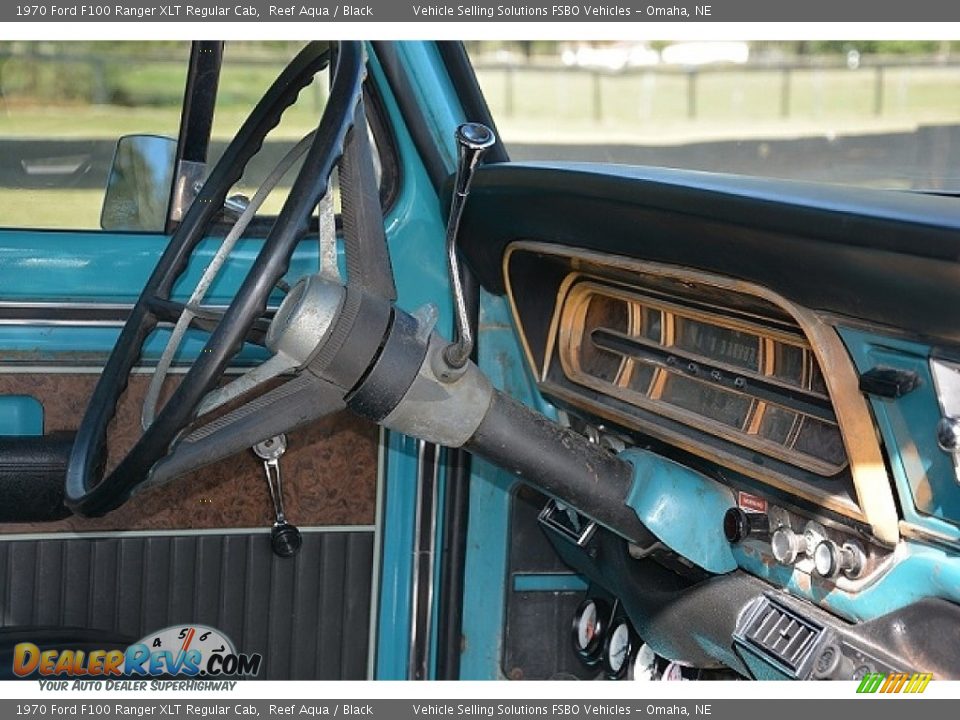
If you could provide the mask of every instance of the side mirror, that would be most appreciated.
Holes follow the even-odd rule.
[[[165,229],[176,161],[176,141],[170,138],[151,135],[130,135],[121,137],[118,141],[107,184],[101,215],[101,227],[106,230],[120,231],[161,232]]]

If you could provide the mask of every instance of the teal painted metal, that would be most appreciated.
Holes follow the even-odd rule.
[[[510,500],[516,485],[514,476],[482,461],[474,460],[470,492],[470,521],[468,529],[463,617],[464,651],[461,657],[461,679],[491,679],[501,677],[502,635],[505,624],[505,602],[509,579],[508,568]],[[555,410],[543,400],[530,379],[505,298],[481,292],[479,335],[479,364],[495,386],[550,417],[555,417]]]
[[[848,593],[805,576],[789,567],[763,562],[755,550],[748,545],[736,546],[734,553],[740,566],[745,570],[789,591],[793,595],[807,599],[851,621],[869,620],[904,607],[924,598],[940,598],[960,604],[960,558],[950,549],[908,541],[901,541],[894,554],[892,567],[886,570],[878,580],[854,593]]]
[[[143,234],[121,234],[101,232],[37,231],[3,229],[0,234],[3,240],[3,251],[0,255],[0,275],[3,279],[0,301],[22,301],[131,303],[136,300],[169,240],[168,236]],[[228,304],[262,246],[261,240],[245,239],[238,243],[207,295],[206,302],[213,304]],[[199,245],[175,287],[174,297],[185,301],[220,245],[220,239],[207,239]],[[315,271],[318,266],[318,245],[315,238],[306,238],[297,249],[286,277],[290,281]],[[272,300],[279,302],[283,296],[278,292]]]
[[[544,574],[522,573],[513,575],[513,591],[518,592],[579,592],[588,590],[589,584],[582,576],[572,573],[552,573]]]
[[[0,327],[0,347],[5,361],[31,365],[66,363],[71,366],[86,366],[99,367],[104,364],[115,343],[120,331],[120,327],[83,326],[12,325]],[[200,331],[189,330],[175,356],[175,365],[187,365],[199,356],[208,336]],[[153,332],[144,345],[141,364],[149,366],[158,360],[169,338],[170,330],[161,328]],[[246,345],[234,361],[235,366],[248,366],[262,362],[267,356],[267,350],[256,346]]]
[[[940,413],[928,365],[929,347],[919,343],[885,337],[847,328],[838,329],[859,371],[864,372],[876,366],[892,367],[917,372],[922,382],[918,389],[899,399],[868,398],[883,441],[903,516],[907,522],[958,542],[960,538],[955,520],[960,516],[960,489],[953,479],[953,465],[936,444],[934,430]],[[895,551],[891,566],[875,582],[853,594],[813,581],[790,568],[765,562],[750,545],[738,546],[734,551],[740,567],[800,597],[804,597],[852,621],[869,620],[929,597],[960,603],[960,557],[950,544],[927,544],[914,540],[902,540]]]
[[[402,172],[401,195],[386,223],[399,293],[398,304],[409,312],[429,302],[440,309],[437,328],[449,338],[453,327],[453,312],[444,254],[444,219],[437,196],[427,178],[393,99],[386,90],[381,71],[374,58],[371,64],[373,75],[384,90],[388,114],[397,133]],[[402,42],[397,45],[398,57],[406,69],[415,98],[423,111],[427,126],[451,173],[455,166],[454,130],[463,120],[460,105],[434,43]],[[407,575],[413,557],[385,545],[383,560],[384,573],[393,575],[391,584],[384,586],[391,596],[381,595],[381,602],[392,608],[393,616],[387,619],[381,612],[380,624],[402,622],[407,631],[402,639],[397,633],[381,634],[378,649],[377,677],[388,678],[406,677],[406,667],[409,654],[410,614],[409,594],[403,595],[399,578]],[[415,463],[412,471],[405,465],[388,467],[387,484],[403,487],[388,496],[388,502],[407,508],[406,516],[388,506],[383,532],[386,537],[394,537],[391,522],[413,524]],[[431,620],[431,673],[435,674],[437,617],[435,604]],[[446,478],[439,477],[438,501],[442,503],[446,488]],[[437,522],[435,546],[441,548],[443,525]],[[405,552],[412,553],[412,538]],[[439,564],[434,581],[439,581]]]
[[[371,53],[370,74],[380,88],[387,114],[394,129],[401,170],[401,183],[399,195],[385,222],[397,284],[399,306],[410,312],[429,302],[439,310],[438,328],[448,333],[454,321],[444,254],[444,221],[437,196],[424,169],[375,56]],[[406,679],[408,672],[412,616],[411,591],[413,560],[413,523],[416,505],[416,441],[387,432],[388,444],[383,522],[381,533],[383,539],[375,679]]]
[[[952,459],[937,446],[935,430],[941,414],[928,362],[930,348],[924,344],[885,337],[847,328],[839,328],[839,332],[859,371],[863,373],[878,365],[916,372],[920,378],[920,387],[899,399],[869,398],[876,422],[882,436],[905,520],[960,542],[960,487],[956,480]]]
[[[456,166],[457,151],[454,139],[454,131],[459,124],[465,121],[460,101],[451,83],[435,43],[411,42],[399,42],[396,46],[398,55],[407,69],[414,96],[422,112],[435,144],[441,152],[447,169],[452,173]]]
[[[377,650],[374,678],[388,680],[405,680],[408,675],[411,631],[414,525],[413,520],[416,510],[415,481],[417,470],[417,443],[414,439],[395,433],[387,433],[387,446],[381,535],[382,541],[381,577],[380,581]]]
[[[738,568],[729,544],[719,531],[726,511],[735,505],[734,496],[729,488],[689,468],[646,450],[627,449],[618,456],[634,466],[634,481],[626,503],[633,509],[642,523],[665,545],[705,570],[718,574],[726,573]]]
[[[507,589],[507,548],[510,496],[515,483],[513,477],[482,461],[474,460],[470,484],[470,520],[468,532],[463,616],[464,652],[461,658],[461,679],[492,679],[500,676],[501,639],[504,620],[504,601]],[[424,114],[428,130],[439,148],[450,172],[455,166],[454,130],[465,118],[434,43],[404,42],[398,44],[398,55],[408,72],[414,95]],[[482,293],[481,320],[478,334],[479,362],[495,384],[519,399],[550,411],[537,392],[531,387],[504,299]],[[449,297],[444,266],[438,254],[424,259],[424,269],[432,275],[422,289],[434,300]],[[448,333],[452,328],[452,316],[443,316],[440,327]]]
[[[960,517],[960,488],[953,479],[953,466],[948,457],[937,447],[934,431],[940,412],[928,364],[930,348],[923,344],[840,327],[839,332],[859,372],[865,372],[878,365],[916,372],[922,381],[917,389],[898,399],[868,398],[883,441],[903,517],[908,522],[960,543],[960,531],[954,521]],[[747,545],[737,547],[734,552],[742,568],[798,596],[806,598],[852,621],[869,620],[929,597],[960,603],[960,555],[947,545],[922,543],[914,540],[902,540],[896,549],[891,566],[875,582],[853,594],[805,577],[791,568],[763,562],[755,550]]]
[[[44,422],[43,407],[37,399],[26,395],[6,395],[0,397],[0,436],[39,436],[43,434]]]

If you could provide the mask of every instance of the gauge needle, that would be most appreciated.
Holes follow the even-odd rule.
[[[178,655],[177,660],[176,667],[179,668],[194,636],[196,631],[194,627],[190,627],[184,640]]]
[[[195,628],[191,627],[188,632],[186,638],[185,638],[181,648],[181,654],[187,651],[196,631]]]

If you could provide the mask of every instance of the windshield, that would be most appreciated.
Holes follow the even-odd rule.
[[[466,43],[481,86],[513,160],[563,160],[650,165],[909,190],[960,193],[960,43],[887,41],[691,42],[623,42],[535,41]]]

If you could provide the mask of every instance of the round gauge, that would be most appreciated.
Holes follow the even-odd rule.
[[[665,668],[661,677],[661,681],[683,681],[687,679],[683,676],[682,666],[675,662],[671,662]]]
[[[656,678],[657,660],[657,656],[650,646],[645,643],[643,643],[635,654],[631,663],[629,677],[635,681],[651,681]]]
[[[603,656],[604,668],[608,677],[612,679],[619,679],[625,675],[629,665],[634,645],[633,633],[628,622],[622,619],[613,626],[606,639]]]
[[[596,664],[599,660],[604,638],[609,609],[601,599],[588,598],[580,604],[574,615],[572,627],[572,640],[575,651],[580,659],[589,665]]]

